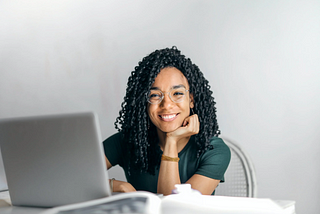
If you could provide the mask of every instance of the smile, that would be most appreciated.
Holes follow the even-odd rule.
[[[179,114],[168,114],[164,115],[159,115],[160,118],[164,121],[170,121],[174,120],[177,116]]]

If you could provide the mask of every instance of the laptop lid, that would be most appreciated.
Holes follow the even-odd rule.
[[[10,197],[13,205],[45,207],[51,207],[80,202],[105,197],[111,195],[102,143],[97,115],[93,113],[76,113],[72,114],[54,115],[21,118],[5,119],[0,120],[0,144]]]

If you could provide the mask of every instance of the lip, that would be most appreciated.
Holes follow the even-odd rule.
[[[175,113],[171,114],[162,114],[157,116],[163,121],[168,122],[172,121],[176,119],[179,113]]]

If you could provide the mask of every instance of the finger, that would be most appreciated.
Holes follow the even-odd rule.
[[[190,117],[188,117],[184,119],[182,126],[185,127],[190,124]]]
[[[192,117],[190,119],[190,124],[192,124],[190,127],[192,128],[192,132],[194,133],[198,133],[199,131],[199,127],[200,125],[199,120],[197,115],[192,115]]]
[[[200,122],[198,116],[199,115],[196,115],[197,127],[196,132],[199,133],[200,127]]]
[[[197,119],[196,121],[195,117],[191,116],[187,118],[186,118],[183,123],[183,127],[185,127],[188,131],[189,132],[193,133],[197,125],[196,126],[197,122]]]
[[[186,119],[183,121],[182,127],[186,127],[186,126],[188,123]]]

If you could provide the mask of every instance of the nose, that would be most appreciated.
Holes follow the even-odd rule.
[[[160,104],[161,107],[164,108],[170,108],[173,104],[174,106],[174,103],[169,96],[169,95],[168,91],[167,93],[164,93],[164,95],[163,99]]]

